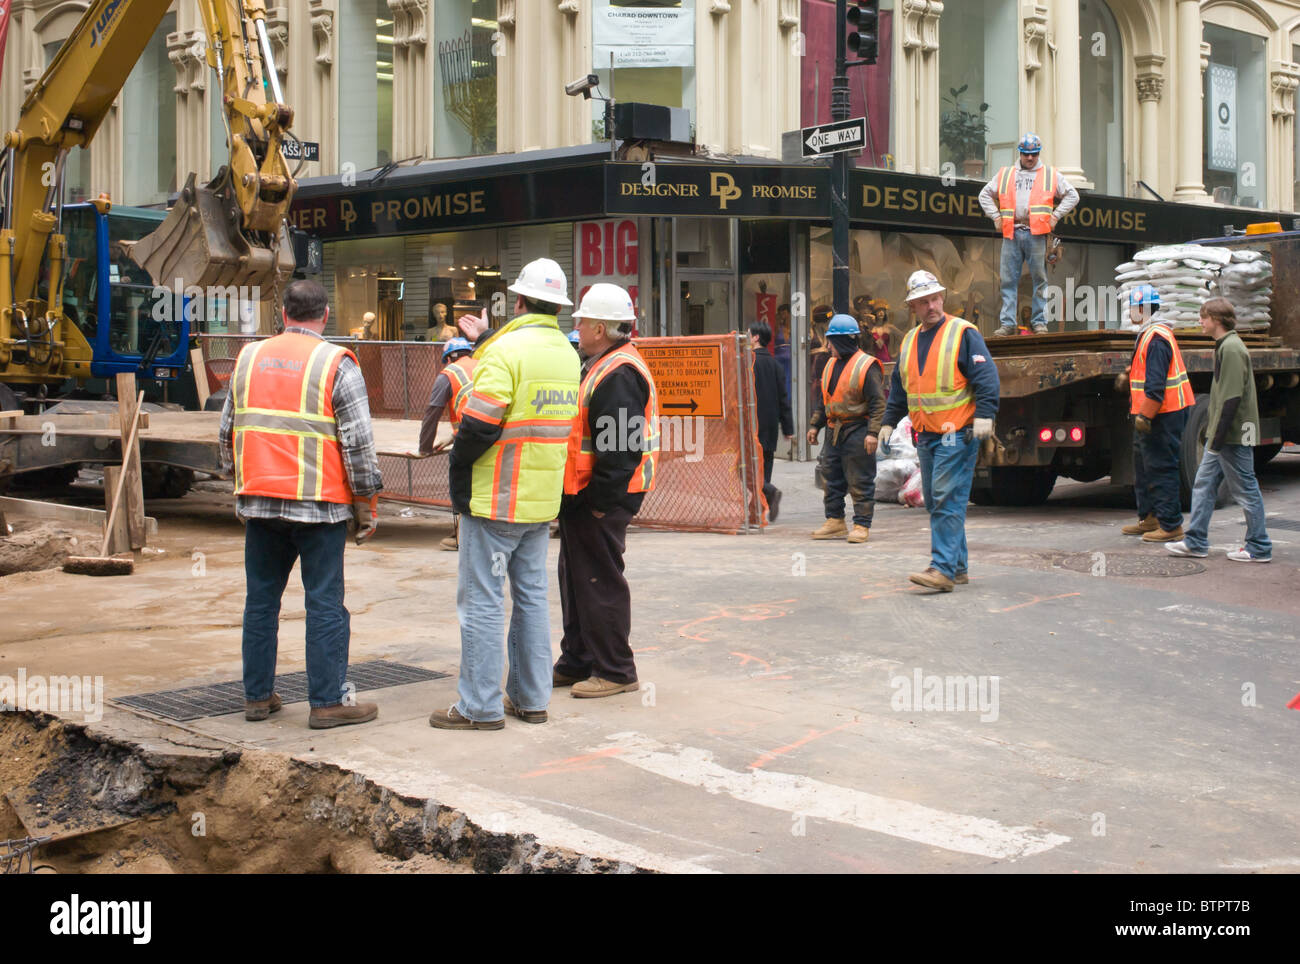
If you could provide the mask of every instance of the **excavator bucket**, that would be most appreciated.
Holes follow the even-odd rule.
[[[241,230],[240,211],[231,194],[213,186],[226,179],[222,176],[205,186],[196,186],[196,176],[191,172],[175,204],[162,224],[145,238],[130,244],[129,253],[133,261],[149,273],[155,284],[171,288],[179,278],[182,287],[197,286],[202,288],[240,286],[261,288],[259,298],[266,299],[287,282],[296,265],[286,225],[282,222],[269,244],[257,244]]]

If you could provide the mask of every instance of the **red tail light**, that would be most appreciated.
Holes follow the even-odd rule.
[[[1040,441],[1044,443],[1050,443],[1053,438],[1053,432],[1051,428],[1047,427],[1040,428],[1039,437]]]
[[[1083,428],[1079,426],[1073,426],[1070,431],[1070,439],[1074,442],[1082,442],[1084,435]]]

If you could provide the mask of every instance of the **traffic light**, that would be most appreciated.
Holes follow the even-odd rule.
[[[879,0],[850,0],[846,8],[848,56],[855,56],[865,63],[873,64],[877,62],[878,48]]]

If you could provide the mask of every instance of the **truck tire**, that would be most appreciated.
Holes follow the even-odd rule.
[[[195,479],[193,470],[159,463],[147,462],[142,464],[142,482],[144,499],[174,499],[183,497],[190,489]]]
[[[1049,498],[1058,474],[1051,467],[1010,467],[1000,466],[990,468],[990,486],[972,489],[972,499],[977,505],[996,506],[1027,506],[1040,505]]]
[[[1191,495],[1197,471],[1204,453],[1204,438],[1208,429],[1209,394],[1199,397],[1190,412],[1182,438],[1180,458],[1180,498],[1184,512],[1191,510]],[[1220,486],[1216,499],[1215,508],[1226,506],[1230,500],[1225,480]]]

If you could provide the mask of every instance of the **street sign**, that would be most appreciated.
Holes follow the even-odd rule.
[[[816,157],[839,152],[862,149],[865,145],[866,122],[865,117],[839,121],[801,129],[802,157],[807,158]]]
[[[307,161],[319,161],[319,142],[297,141],[285,137],[281,145],[284,157],[288,160],[296,160],[301,158]]]
[[[637,345],[654,379],[661,416],[690,416],[708,418],[723,418],[722,351],[720,344],[707,345]]]

